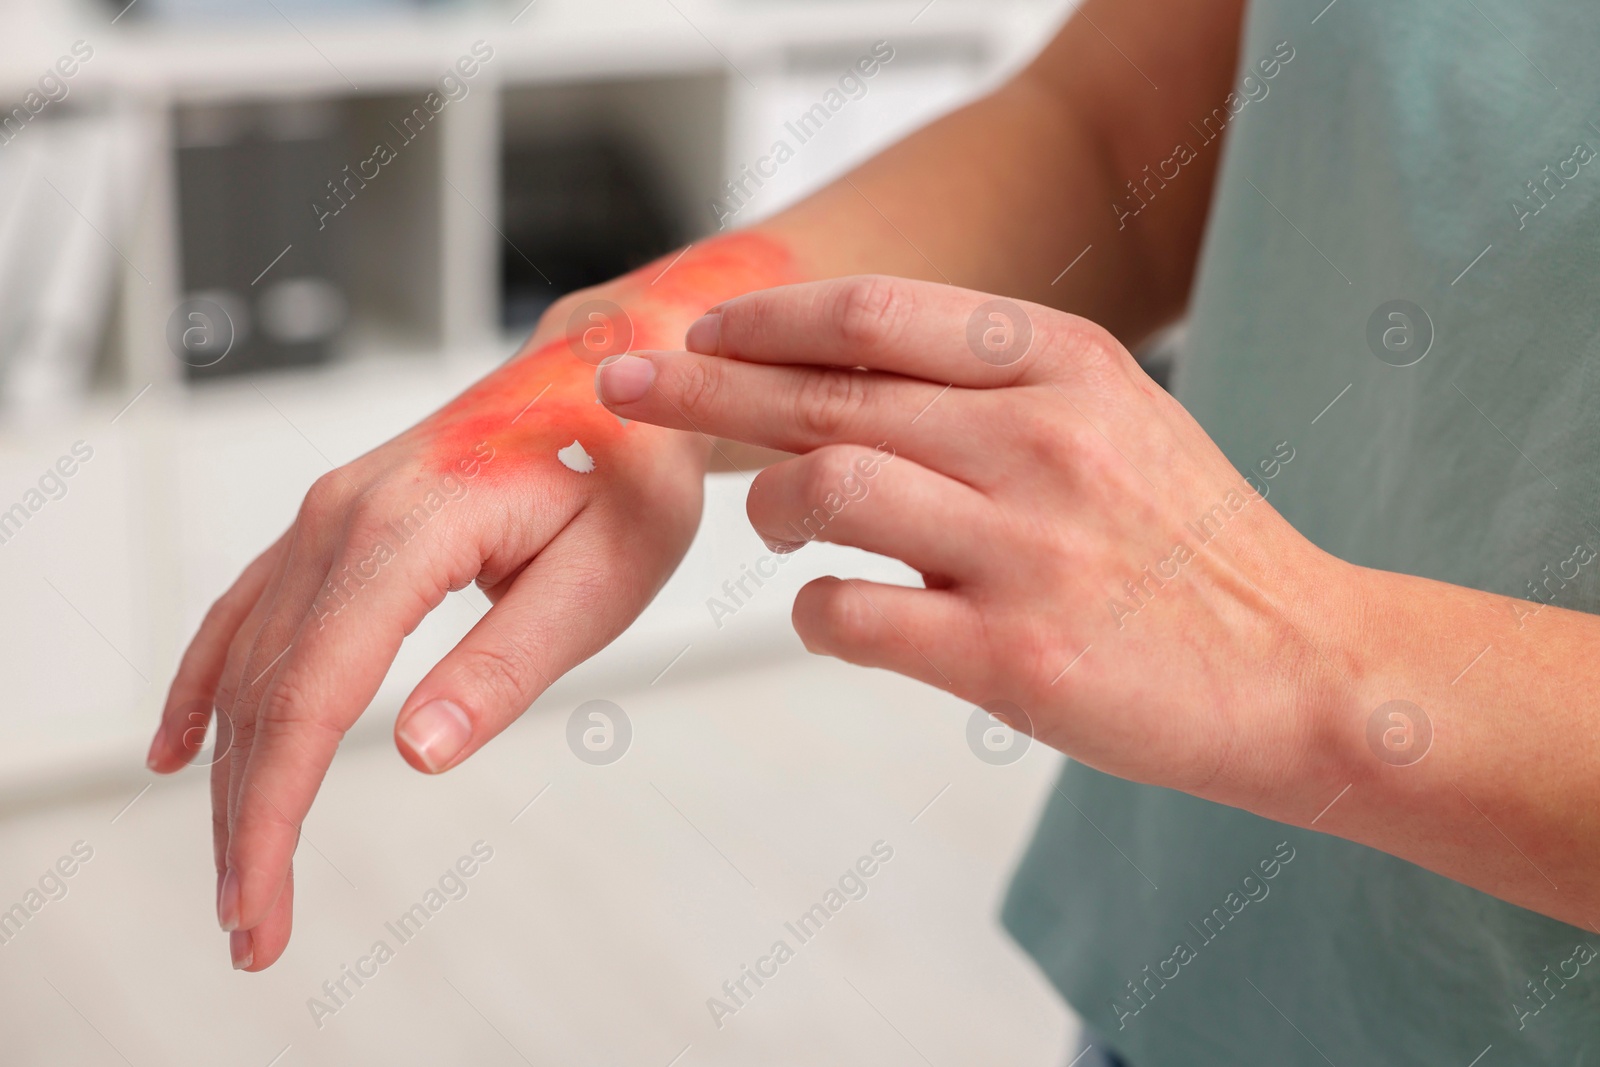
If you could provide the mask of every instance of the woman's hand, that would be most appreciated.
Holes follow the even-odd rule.
[[[902,559],[924,575],[924,590],[824,578],[803,588],[793,608],[794,625],[809,649],[859,664],[887,668],[953,691],[1088,764],[1118,775],[1253,808],[1326,783],[1307,773],[1329,710],[1344,703],[1344,667],[1337,661],[1343,564],[1316,549],[1275,513],[1255,486],[1293,451],[1285,444],[1247,482],[1181,407],[1150,380],[1112,336],[1088,321],[1042,307],[927,283],[868,277],[784,287],[727,301],[689,328],[686,352],[637,353],[602,366],[595,386],[605,405],[622,417],[711,433],[800,454],[759,474],[748,497],[749,518],[770,546],[788,551],[811,539],[847,544]]]
[[[195,757],[215,708],[218,758],[211,768],[218,909],[236,967],[258,971],[279,958],[289,938],[292,892],[290,865],[302,824],[341,738],[371,701],[404,639],[448,593],[476,581],[494,605],[417,686],[396,718],[396,745],[413,766],[432,774],[455,767],[516,719],[552,681],[615,638],[648,603],[684,554],[698,522],[707,446],[703,438],[621,421],[595,402],[591,379],[599,359],[630,343],[673,344],[702,308],[742,286],[786,279],[784,253],[758,238],[740,235],[559,303],[519,356],[413,429],[316,481],[287,532],[250,566],[210,611],[182,661],[149,754],[151,769],[171,774]]]

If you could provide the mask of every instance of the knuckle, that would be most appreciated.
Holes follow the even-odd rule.
[[[1069,411],[1063,421],[1052,425],[1037,425],[1019,435],[1023,445],[1024,471],[1049,470],[1066,474],[1076,482],[1089,481],[1114,472],[1105,469],[1104,442],[1092,427]]]
[[[865,381],[860,373],[847,370],[823,370],[807,374],[796,389],[793,401],[795,423],[802,432],[815,439],[832,439],[845,432],[858,416],[866,401]]]
[[[685,360],[680,366],[677,385],[679,405],[689,419],[698,422],[709,417],[715,410],[725,377],[725,366],[715,357]]]
[[[219,681],[212,698],[215,714],[220,715],[226,714],[224,710],[233,707],[237,698],[238,686],[227,679],[234,673],[230,671],[225,671],[223,679]]]
[[[426,531],[427,523],[418,524],[419,519],[432,519],[433,513],[426,504],[420,503],[407,507],[402,511],[369,491],[350,497],[346,504],[345,555],[363,555],[371,549],[371,542],[381,536],[391,521],[405,521],[415,524],[415,531],[420,534]]]
[[[1041,470],[1069,470],[1074,467],[1083,444],[1079,437],[1062,426],[1036,426],[1021,437],[1027,444],[1027,459]]]
[[[810,595],[796,602],[795,623],[802,636],[817,639],[825,649],[858,651],[873,643],[876,635],[865,602],[848,581],[835,580],[813,585],[808,590]]]
[[[1033,409],[1015,419],[1011,428],[1014,438],[1022,448],[1024,463],[1029,466],[1043,465],[1042,469],[1050,470],[1059,469],[1063,461],[1070,461],[1074,444],[1068,430],[1068,420],[1077,418],[1074,413],[1063,405],[1064,410],[1052,411]]]
[[[1128,364],[1131,358],[1122,344],[1113,333],[1095,321],[1076,315],[1062,315],[1057,321],[1051,347],[1062,353],[1062,362],[1080,378],[1093,382],[1114,377],[1126,377]]]
[[[461,671],[470,682],[472,689],[481,696],[475,702],[480,710],[490,706],[523,709],[531,702],[528,698],[528,662],[516,649],[511,647],[484,646],[465,653]]]
[[[1075,400],[1064,399],[1062,394],[1047,387],[1048,393],[1044,402],[1016,406],[1010,412],[1009,433],[1026,448],[1027,460],[1048,462],[1057,469],[1065,462],[1070,463],[1101,439],[1086,417],[1090,411],[1081,397]]]
[[[849,347],[873,350],[892,340],[908,313],[908,299],[901,285],[894,279],[883,276],[865,276],[850,279],[840,285],[836,298],[835,315],[840,338]]]
[[[338,469],[317,477],[308,490],[301,508],[301,517],[314,520],[324,520],[339,513],[344,507],[350,495],[350,490],[345,476]]]
[[[594,604],[608,597],[615,597],[621,588],[636,590],[644,586],[637,578],[620,585],[617,571],[597,562],[573,562],[551,586],[553,591],[558,590],[560,599],[567,604],[575,622],[578,610],[577,605]],[[532,668],[532,662],[525,655],[521,661],[525,667]]]
[[[800,485],[802,506],[808,509],[819,504],[825,504],[830,496],[838,496],[842,493],[845,481],[852,473],[850,450],[839,448],[827,448],[810,454],[807,458],[802,472]]]
[[[234,833],[236,839],[245,839],[254,836],[264,830],[298,838],[301,833],[301,828],[282,807],[284,800],[270,798],[257,785],[248,790],[241,790],[234,818]],[[243,862],[236,854],[231,861],[243,870],[262,870],[261,864]]]
[[[343,737],[344,731],[329,721],[309,697],[300,681],[290,672],[276,677],[264,698],[251,729],[252,733],[264,739],[289,739],[300,744],[317,743],[319,734],[324,742],[330,741],[335,747]],[[244,724],[236,724],[237,731]]]
[[[284,674],[270,680],[268,689],[263,695],[256,714],[257,726],[260,730],[291,728],[313,716],[302,686],[291,674]]]

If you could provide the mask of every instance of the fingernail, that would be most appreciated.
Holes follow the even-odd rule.
[[[653,384],[656,374],[654,366],[650,361],[636,356],[624,355],[604,362],[597,370],[595,387],[597,395],[603,402],[623,404],[635,402],[644,397]]]
[[[253,938],[249,931],[235,931],[230,932],[229,943],[230,953],[234,969],[239,970],[249,969],[253,962]]]
[[[440,699],[425,704],[412,713],[399,728],[399,736],[430,772],[438,772],[460,753],[470,740],[472,729],[470,720],[462,709],[452,701]]]
[[[690,351],[702,354],[715,355],[719,349],[722,314],[714,311],[706,314],[691,325],[685,336],[685,347]]]
[[[792,554],[805,546],[809,542],[803,541],[773,541],[763,539],[770,552],[778,554]]]
[[[230,866],[224,875],[218,890],[217,911],[220,926],[225,931],[234,932],[239,924],[239,897],[240,889],[237,875]]]
[[[146,767],[153,771],[157,769],[159,752],[163,747],[163,741],[165,733],[165,724],[159,727],[154,736],[147,754]]]

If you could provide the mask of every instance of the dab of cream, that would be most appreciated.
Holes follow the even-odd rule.
[[[590,473],[596,468],[593,458],[588,454],[579,441],[575,440],[570,445],[558,450],[557,457],[563,465],[577,473]]]

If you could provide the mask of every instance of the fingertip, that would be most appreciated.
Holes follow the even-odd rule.
[[[799,590],[791,609],[791,624],[806,651],[814,655],[840,658],[822,642],[821,635],[824,628],[817,624],[822,605],[847,583],[835,576],[822,576],[807,583]]]
[[[719,349],[722,320],[721,304],[709,311],[691,325],[685,334],[685,347],[689,351],[707,355],[716,355]]]
[[[208,698],[192,698],[180,700],[170,695],[147,752],[146,767],[156,774],[168,775],[183,770],[194,762],[204,745],[214,719],[218,721],[217,732],[222,735],[225,714]],[[219,739],[219,752],[223,743]]]
[[[160,773],[160,768],[163,763],[164,745],[166,731],[164,724],[157,728],[147,752],[146,765],[149,770]]]
[[[145,764],[148,770],[158,775],[169,775],[181,770],[189,764],[187,755],[175,747],[170,736],[170,732],[164,725],[157,730],[148,750]]]
[[[218,924],[226,932],[231,933],[242,930],[255,931],[259,943],[259,927],[275,912],[288,885],[288,875],[277,876],[266,870],[241,867],[231,855],[218,894]],[[261,955],[258,944],[257,956]]]
[[[656,370],[653,362],[638,355],[629,354],[611,358],[602,363],[596,370],[595,389],[597,397],[605,406],[636,403],[649,392],[655,382]]]
[[[458,703],[447,699],[432,699],[403,715],[396,725],[396,742],[402,754],[413,767],[426,773],[437,774],[453,765],[471,741],[473,730],[472,719]]]
[[[230,955],[234,956],[236,969],[256,974],[274,965],[284,954],[291,936],[293,920],[294,874],[291,868],[278,898],[260,923],[246,929],[230,933]],[[242,943],[248,946],[248,958],[242,963],[234,953],[234,947],[241,937],[248,939]]]
[[[286,940],[269,935],[267,924],[248,930],[233,931],[229,935],[229,947],[234,969],[248,973],[258,973],[270,967],[281,957],[287,946]]]
[[[229,946],[232,965],[235,970],[249,971],[254,963],[254,955],[253,940],[251,932],[246,930],[235,930],[229,933]]]
[[[264,923],[278,904],[278,895],[269,884],[265,893],[259,893],[258,889],[244,886],[238,895],[238,913],[235,927],[226,932],[231,934],[244,929],[249,929],[259,934],[256,928]],[[262,899],[266,899],[266,905],[255,904]],[[282,882],[277,889],[282,892]],[[258,948],[256,955],[262,955]]]

